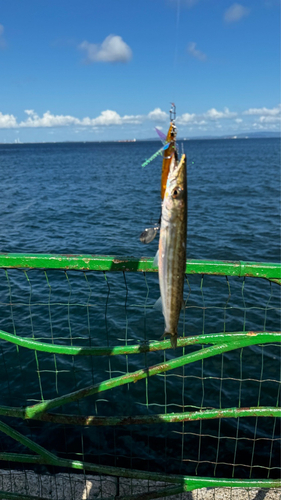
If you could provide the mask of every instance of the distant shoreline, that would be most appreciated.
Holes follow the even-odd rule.
[[[124,140],[120,140],[80,141],[53,141],[31,142],[0,142],[0,146],[5,145],[15,145],[56,144],[118,144],[123,145],[140,143],[149,142],[154,142],[159,143],[159,140],[156,138],[146,138],[148,139]],[[189,137],[178,138],[178,142],[201,141],[224,140],[233,140],[264,139],[281,139],[281,134],[273,133],[271,135],[263,134],[242,134],[231,136],[202,136],[187,138]]]

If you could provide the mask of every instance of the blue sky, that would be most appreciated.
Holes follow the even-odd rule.
[[[170,101],[176,102],[178,134],[182,137],[231,134],[268,130],[277,132],[280,128],[280,3],[276,0],[243,0],[236,2],[224,0],[80,0],[2,0],[0,12],[0,142],[76,141],[138,139],[155,137],[154,126],[167,130]]]

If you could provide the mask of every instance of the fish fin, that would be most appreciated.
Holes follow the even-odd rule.
[[[177,333],[173,334],[170,333],[165,331],[163,335],[162,335],[160,339],[162,339],[166,336],[170,336],[171,344],[172,348],[175,349],[176,349],[177,345]]]
[[[157,310],[162,312],[163,310],[162,297],[160,296],[155,303],[153,307]]]
[[[158,249],[154,258],[153,265],[154,267],[158,267],[159,259],[159,249]]]

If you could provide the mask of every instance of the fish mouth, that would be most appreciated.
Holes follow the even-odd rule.
[[[177,165],[175,162],[173,169],[171,170],[170,171],[169,178],[170,176],[169,181],[170,185],[175,181],[180,181],[184,174],[183,171],[185,167],[186,163],[186,155],[184,154],[182,154],[180,161]]]
[[[173,176],[173,177],[177,177],[179,174],[185,163],[186,157],[186,155],[184,154],[182,154],[180,161],[177,165],[175,161],[175,163],[172,171],[171,172]]]

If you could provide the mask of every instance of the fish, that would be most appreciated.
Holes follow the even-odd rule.
[[[186,263],[187,214],[187,188],[186,157],[184,153],[179,162],[173,157],[170,167],[162,208],[160,233],[158,255],[158,268],[159,282],[162,306],[162,310],[165,322],[165,330],[163,336],[169,335],[171,338],[171,345],[175,349],[177,345],[177,327],[179,318],[183,303],[183,293]]]

